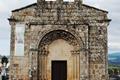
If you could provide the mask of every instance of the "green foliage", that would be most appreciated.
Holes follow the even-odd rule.
[[[3,56],[2,59],[2,64],[5,63],[7,64],[8,62],[8,58],[5,56]]]
[[[108,72],[110,75],[114,75],[112,74],[116,75],[120,74],[120,65],[109,65],[108,70]]]

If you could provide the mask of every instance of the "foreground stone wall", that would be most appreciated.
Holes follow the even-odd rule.
[[[38,70],[38,65],[41,65],[37,62],[42,59],[37,57],[42,53],[37,51],[40,49],[40,43],[44,36],[52,31],[61,30],[68,32],[75,36],[76,40],[78,41],[79,49],[78,53],[79,58],[75,61],[81,65],[76,64],[78,72],[76,71],[74,75],[78,76],[76,78],[72,78],[72,80],[108,80],[107,75],[108,77],[107,70],[107,27],[110,21],[107,17],[108,12],[103,10],[98,9],[81,3],[83,2],[81,1],[77,1],[69,3],[70,2],[64,2],[60,1],[50,2],[43,1],[38,0],[38,3],[33,4],[20,9],[19,9],[12,11],[12,15],[10,19],[9,19],[11,26],[11,60],[10,75],[10,79],[13,80],[13,76],[17,79],[28,80],[30,79],[29,72],[29,68],[37,68],[37,69],[34,70],[33,79],[36,80],[40,79],[40,77]],[[14,51],[15,45],[14,47],[15,41],[15,27],[16,23],[25,24],[25,49],[24,57],[14,56]],[[29,50],[31,45],[38,50],[33,51]],[[30,54],[32,57],[31,56],[32,61],[30,61]],[[51,80],[49,77],[46,79]],[[14,71],[18,71],[19,72],[14,72]],[[22,75],[19,73],[23,73]],[[24,63],[20,62],[23,61]],[[45,77],[46,78],[41,78],[43,79],[47,78]],[[48,61],[50,60],[49,58]],[[15,69],[14,67],[15,64]]]

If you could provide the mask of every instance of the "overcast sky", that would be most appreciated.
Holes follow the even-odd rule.
[[[97,7],[98,8],[103,9],[109,11],[109,18],[113,20],[112,21],[109,26],[108,29],[108,39],[109,53],[120,52],[120,30],[119,32],[120,28],[119,26],[120,20],[120,0],[84,0],[84,4],[86,4]],[[37,1],[35,0],[0,0],[0,54],[3,55],[9,55],[10,53],[10,26],[8,21],[7,18],[9,18],[11,14],[11,10],[15,10],[14,9],[22,7],[32,3],[34,3]]]

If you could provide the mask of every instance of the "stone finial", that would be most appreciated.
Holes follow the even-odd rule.
[[[83,0],[74,0],[75,2],[83,4],[82,3]]]

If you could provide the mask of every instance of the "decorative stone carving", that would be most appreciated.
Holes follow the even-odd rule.
[[[32,76],[32,80],[51,80],[51,68],[50,70],[52,60],[57,59],[53,56],[56,56],[60,59],[64,60],[63,59],[68,61],[68,75],[67,80],[108,80],[107,75],[108,77],[107,70],[107,27],[109,23],[110,19],[109,20],[107,16],[108,12],[103,10],[99,9],[83,4],[82,5],[82,0],[76,0],[73,2],[65,2],[61,0],[54,1],[50,1],[46,2],[45,0],[37,0],[37,3],[32,4],[28,6],[18,9],[12,11],[12,15],[9,20],[12,27],[11,28],[11,57],[10,76],[10,80],[16,79],[29,80],[31,79],[28,75],[29,70],[30,66],[28,65],[33,65],[31,66],[32,70],[35,66],[37,70]],[[14,56],[15,52],[14,46],[15,38],[15,27],[14,25],[18,23],[22,23],[26,24],[25,33],[24,38],[25,36],[25,47],[24,45],[25,51],[24,51],[25,56],[22,57],[18,56]],[[50,53],[49,49],[49,45],[54,43],[53,42],[58,39],[62,39],[66,44],[67,48],[66,49],[70,48],[67,55],[64,50],[63,54],[61,53],[62,58],[57,54]],[[23,75],[12,73],[14,70],[13,65],[17,59],[17,65],[18,64],[22,65],[26,64],[26,67],[21,70],[18,71],[24,74]],[[28,62],[30,58],[29,55],[32,51],[32,64]],[[34,44],[34,50],[31,51],[30,46],[30,44]],[[18,59],[20,59],[24,60],[24,64],[19,60]],[[57,44],[57,43],[53,45],[53,46]],[[20,68],[19,66],[16,68]]]
[[[61,30],[55,30],[57,31],[53,31],[47,34],[46,34],[45,38],[44,36],[40,43],[39,47],[43,47],[41,46],[45,45],[49,44],[48,45],[53,41],[57,39],[63,39],[69,42],[69,44],[72,44],[73,46],[77,46],[78,44],[77,38],[76,40],[75,37],[71,34],[68,32]]]

